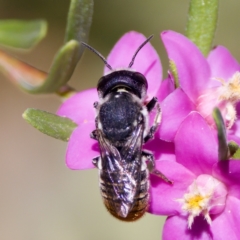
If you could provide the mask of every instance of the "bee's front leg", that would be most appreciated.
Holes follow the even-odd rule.
[[[157,97],[153,97],[146,105],[148,113],[149,112],[151,112],[155,106],[158,101]]]
[[[99,104],[96,100],[96,102],[94,102],[93,106],[95,106],[93,107],[97,109],[99,105]]]
[[[98,140],[98,134],[97,130],[93,130],[90,135],[91,138],[95,140]]]
[[[172,184],[174,183],[165,176],[165,175],[155,168],[155,161],[153,156],[154,155],[150,153],[145,151],[142,151],[142,158],[147,161],[147,165],[150,172],[150,173],[159,177],[164,180],[164,181],[168,183]]]
[[[156,110],[157,110],[153,124],[150,129],[147,135],[144,139],[144,142],[146,142],[154,137],[154,135],[161,121],[161,109],[156,97],[155,97],[146,105],[148,112],[152,111],[152,110],[156,105]]]

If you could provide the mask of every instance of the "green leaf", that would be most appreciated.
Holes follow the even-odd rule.
[[[47,22],[44,20],[33,20],[29,21],[21,20],[0,20],[0,45],[4,45],[4,46],[13,48],[22,49],[29,49],[33,47],[39,43],[45,36],[47,31]]]
[[[93,10],[94,2],[93,0],[71,0],[70,9],[69,7],[67,26],[65,36],[65,42],[69,42],[68,41],[73,39],[78,41],[79,43],[84,42],[88,42],[88,37],[92,21]],[[79,60],[84,50],[84,46],[80,45],[79,52]]]
[[[54,64],[50,70],[49,74],[46,73],[7,54],[1,51],[0,52],[0,71],[8,78],[19,87],[28,92],[33,93],[45,93],[52,92],[56,91],[60,96],[64,98],[72,94],[74,91],[73,89],[66,85],[66,83],[70,77],[73,72],[75,65],[72,64],[73,60],[74,62],[78,56],[79,43],[73,40],[63,46],[57,54],[54,61]]]
[[[51,113],[37,109],[29,108],[22,115],[25,120],[31,125],[43,133],[50,136],[64,141],[68,141],[72,133],[77,126],[76,122],[75,124],[71,119],[65,117],[61,117]]]
[[[69,80],[74,70],[78,60],[79,52],[79,43],[75,40],[71,40],[65,44],[58,52],[55,57],[49,73],[46,79],[42,85],[38,86],[37,87],[32,85],[27,82],[22,82],[22,85],[24,89],[31,93],[49,93],[58,91],[61,86],[65,85]]]
[[[91,24],[93,9],[93,0],[72,0],[71,3],[68,18],[67,28],[65,38],[65,44],[57,53],[53,61],[49,74],[43,72],[4,53],[0,51],[0,71],[3,73],[24,90],[30,93],[52,93],[54,92],[65,98],[74,93],[73,89],[66,85],[72,75],[75,68],[83,52],[83,46],[81,46],[81,41],[87,42],[88,35]]]
[[[227,160],[228,158],[228,148],[226,136],[226,130],[224,122],[220,111],[218,108],[214,108],[213,113],[213,117],[216,124],[218,135],[218,156],[220,161],[223,160]]]
[[[212,44],[217,25],[218,11],[218,7],[219,1],[217,0],[191,0],[188,17],[186,36],[193,41],[204,55],[205,56],[207,56],[212,47]]]
[[[45,79],[46,79],[47,75],[46,73],[35,68],[17,59],[2,51],[0,51],[0,71],[8,78],[14,83],[18,86],[24,88],[25,85],[29,85],[33,87],[31,88],[37,87],[44,83]]]

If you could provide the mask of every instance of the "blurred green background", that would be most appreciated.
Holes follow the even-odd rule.
[[[26,108],[32,107],[55,112],[61,101],[54,95],[47,95],[35,96],[23,93],[0,74],[0,130],[1,134],[0,143],[0,240],[94,240],[101,239],[105,240],[148,239],[154,240],[161,239],[161,235],[164,218],[148,214],[140,220],[134,223],[126,223],[118,221],[109,215],[103,206],[98,187],[98,177],[97,170],[81,171],[71,171],[65,167],[65,151],[67,144],[44,135],[35,130],[22,119],[21,115]],[[106,56],[120,36],[130,30],[140,31],[147,36],[154,34],[154,38],[151,42],[160,54],[164,70],[164,76],[166,76],[168,64],[165,51],[159,37],[159,33],[164,30],[171,29],[183,33],[185,29],[189,0],[134,0],[130,1],[96,0],[94,10],[93,22],[90,34],[89,44]],[[15,52],[11,54],[43,70],[48,71],[54,55],[63,43],[69,1],[45,0],[0,0],[0,19],[17,18],[21,19],[46,18],[49,23],[49,29],[47,37],[30,53]],[[240,60],[240,32],[239,28],[240,18],[240,0],[225,1],[221,0],[220,6],[218,27],[214,43],[224,45]],[[86,51],[71,80],[71,84],[79,90],[95,86],[103,70],[103,62],[89,51]]]

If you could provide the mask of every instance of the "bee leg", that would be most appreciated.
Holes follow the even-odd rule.
[[[97,108],[99,104],[97,101],[96,102],[95,101],[93,105],[95,109],[96,108]]]
[[[144,142],[146,142],[154,137],[154,135],[161,121],[161,111],[160,106],[156,99],[157,98],[153,98],[148,104],[150,104],[149,109],[153,108],[156,105],[157,111],[153,124],[150,129],[147,135],[144,139]],[[150,103],[153,101],[155,103]],[[148,110],[148,106],[147,104],[147,108]],[[156,100],[153,100],[154,99]],[[153,104],[153,107],[152,106]]]
[[[98,137],[97,130],[95,130],[91,132],[90,137],[95,140],[98,140]]]
[[[96,157],[92,159],[92,163],[97,169],[98,167],[98,163],[100,159],[100,156]]]
[[[154,168],[151,172],[150,170],[150,173],[159,177],[165,181],[165,182],[170,184],[173,185],[173,181],[169,180],[163,173]]]
[[[157,97],[154,97],[147,103],[146,108],[147,106],[147,111],[149,112],[153,111],[152,110],[155,106],[158,101]]]
[[[155,164],[153,154],[150,153],[145,151],[142,151],[142,155],[143,159],[144,159],[148,160],[147,165],[150,172],[150,173],[159,177],[165,181],[166,182],[170,184],[173,184],[173,182],[166,177],[166,176],[155,168]]]

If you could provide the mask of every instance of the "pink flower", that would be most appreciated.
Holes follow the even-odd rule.
[[[93,168],[92,159],[93,158],[99,155],[98,142],[90,138],[90,134],[95,128],[95,110],[93,106],[93,103],[98,100],[97,88],[93,88],[78,93],[67,100],[61,105],[57,113],[58,115],[68,117],[78,124],[78,126],[72,134],[69,140],[66,156],[66,164],[71,169],[84,169]],[[139,52],[136,58],[132,69],[141,73],[145,76],[148,82],[148,98],[147,100],[156,95],[160,101],[168,95],[173,89],[173,85],[172,81],[168,80],[162,82],[162,69],[160,60],[156,52],[149,42]],[[107,59],[108,63],[115,69],[127,68],[136,50],[146,39],[142,34],[135,32],[128,32],[115,45]],[[157,148],[159,142],[162,141],[156,139],[145,146],[150,150],[157,151],[157,157],[160,157],[160,153],[159,148]],[[173,145],[169,143],[163,143],[166,149],[166,154],[170,153],[173,157]],[[108,73],[109,69],[105,67],[104,74]]]
[[[207,58],[204,57],[196,46],[186,37],[178,33],[171,31],[164,31],[161,35],[164,44],[168,54],[168,58],[176,64],[180,87],[170,94],[161,104],[163,114],[162,123],[159,131],[161,139],[172,141],[181,123],[191,111],[198,111],[213,129],[215,125],[212,115],[213,108],[217,106],[220,110],[227,128],[230,129],[233,125],[237,117],[236,110],[236,105],[240,98],[240,66],[236,60],[231,55],[227,49],[221,46],[218,46],[212,50]]]
[[[217,141],[213,132],[203,117],[196,112],[191,112],[182,122],[177,132],[174,140],[175,146],[176,161],[162,160],[157,162],[157,168],[162,170],[168,178],[174,182],[172,186],[163,182],[154,176],[151,176],[151,198],[149,211],[154,214],[161,215],[168,215],[163,231],[163,240],[180,239],[239,239],[240,233],[240,161],[234,160],[218,161],[218,154]]]

